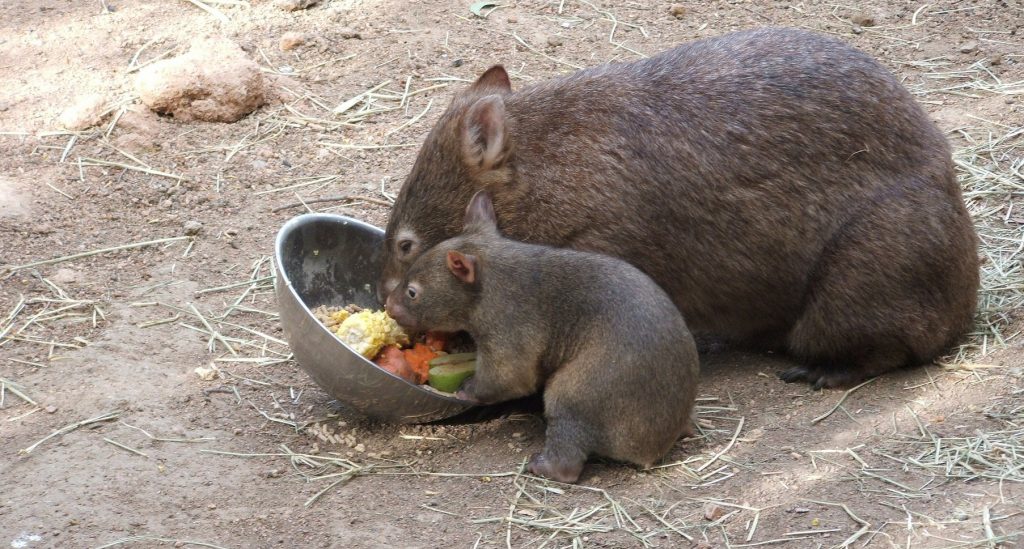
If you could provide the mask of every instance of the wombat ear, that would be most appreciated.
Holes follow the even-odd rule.
[[[447,252],[446,261],[447,267],[457,279],[467,284],[474,284],[476,281],[476,257],[471,255],[464,254],[457,251],[451,250]]]
[[[498,168],[506,159],[508,152],[508,145],[506,119],[503,97],[496,95],[489,95],[478,100],[469,108],[463,123],[463,158],[468,167],[475,170],[486,171]]]
[[[506,70],[500,65],[495,65],[486,71],[473,83],[469,89],[474,92],[499,93],[506,93],[511,92],[511,82]]]
[[[483,227],[493,229],[497,229],[497,221],[492,200],[488,192],[483,190],[477,192],[472,198],[467,208],[464,223],[464,228],[468,229],[472,227]]]

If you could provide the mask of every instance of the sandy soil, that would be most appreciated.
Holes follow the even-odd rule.
[[[1020,133],[1024,120],[1024,13],[1019,2],[861,2],[854,8],[820,2],[685,1],[677,18],[667,2],[505,1],[484,19],[469,13],[470,1],[332,1],[289,13],[265,1],[211,3],[227,22],[187,2],[123,1],[28,0],[0,4],[0,265],[12,266],[137,242],[186,236],[186,223],[191,237],[18,270],[0,282],[0,545],[14,547],[187,546],[247,547],[754,546],[956,547],[1008,545],[1024,531],[1024,425],[1021,341],[1011,292],[1020,290],[1021,186]],[[799,26],[833,34],[874,55],[904,79],[954,142],[967,166],[986,166],[992,177],[965,166],[963,175],[1019,187],[979,196],[971,209],[992,223],[986,279],[1006,344],[981,329],[954,367],[931,366],[884,377],[849,394],[780,383],[775,374],[787,364],[781,357],[724,352],[704,357],[699,419],[706,436],[679,443],[662,466],[649,472],[613,463],[593,463],[577,488],[518,475],[525,459],[543,444],[543,422],[531,403],[500,407],[432,426],[376,425],[338,406],[289,360],[275,316],[268,258],[277,228],[305,208],[348,214],[381,226],[389,212],[375,202],[309,200],[341,196],[381,199],[397,191],[425,134],[455,91],[495,62],[509,66],[516,86],[594,64],[658,52],[682,41],[769,24]],[[185,51],[192,36],[217,31],[235,40],[262,68],[280,98],[235,124],[182,122],[137,109],[132,84],[139,65]],[[61,130],[57,118],[82,95],[104,93],[113,114],[98,128],[77,133]],[[191,306],[216,324],[238,354],[210,338]],[[288,32],[308,33],[307,44],[282,52],[279,39]],[[385,82],[378,91],[339,116],[329,110]],[[214,381],[202,381],[193,370],[214,363],[223,374]]]

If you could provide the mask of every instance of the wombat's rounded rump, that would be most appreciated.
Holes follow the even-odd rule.
[[[970,326],[979,281],[975,234],[955,180],[950,151],[944,136],[896,79],[872,58],[838,41],[805,31],[764,28],[693,42],[642,61],[600,66],[512,92],[506,72],[495,66],[456,98],[429,135],[396,202],[386,233],[381,293],[388,292],[419,253],[460,231],[461,212],[476,191],[486,187],[494,196],[501,230],[510,238],[604,253],[625,259],[651,276],[672,298],[693,330],[787,350],[806,363],[783,374],[787,380],[805,379],[820,386],[845,385],[899,366],[932,360]]]

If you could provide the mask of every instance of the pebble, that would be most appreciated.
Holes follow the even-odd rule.
[[[670,15],[678,19],[682,19],[686,14],[686,7],[682,4],[674,4],[670,6],[669,11]]]
[[[506,19],[507,23],[513,24],[518,22],[518,18],[517,17],[513,15],[509,15]]]
[[[855,34],[861,34],[865,31],[864,30],[860,25],[853,25],[851,31]]]
[[[727,514],[727,512],[725,508],[719,505],[712,503],[706,503],[703,510],[705,519],[709,521],[714,521],[719,519]]]
[[[281,9],[287,11],[295,11],[305,9],[317,4],[320,0],[278,0],[275,5]]]
[[[966,54],[971,53],[977,51],[978,47],[978,41],[971,41],[965,42],[959,46],[959,51]]]
[[[57,412],[58,408],[56,406],[50,405],[45,407],[45,411],[48,413],[52,414],[56,412]]]
[[[362,39],[361,33],[351,28],[343,28],[338,31],[342,39]]]
[[[287,32],[280,37],[279,44],[279,48],[283,51],[290,51],[304,44],[308,41],[309,37],[306,33],[294,32]]]
[[[197,235],[201,232],[203,225],[199,222],[194,220],[190,220],[184,223],[184,231],[185,235],[189,236],[193,236]]]
[[[557,36],[552,35],[547,37],[547,41],[548,45],[552,47],[556,47],[560,46],[564,43],[561,38]]]
[[[354,450],[361,453],[365,451],[365,445],[361,443],[355,445]]]
[[[86,129],[99,123],[103,116],[107,101],[106,97],[102,94],[93,94],[79,97],[74,105],[64,110],[61,114],[59,120],[62,125],[68,130],[77,131]]]
[[[858,26],[865,27],[870,27],[875,26],[875,19],[872,15],[865,13],[857,13],[850,18],[851,23]]]
[[[59,284],[67,284],[79,282],[80,278],[79,273],[73,269],[65,268],[60,268],[51,276],[51,280]]]

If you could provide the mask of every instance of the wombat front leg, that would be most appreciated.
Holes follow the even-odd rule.
[[[478,349],[476,373],[465,381],[460,389],[456,394],[457,398],[474,401],[483,404],[491,404],[528,396],[538,390],[539,378],[536,372],[535,362],[524,356],[505,356]]]
[[[506,396],[508,392],[505,387],[501,376],[496,375],[494,363],[478,349],[477,358],[477,365],[474,375],[465,380],[456,394],[457,398],[483,404],[491,404],[511,399]]]

